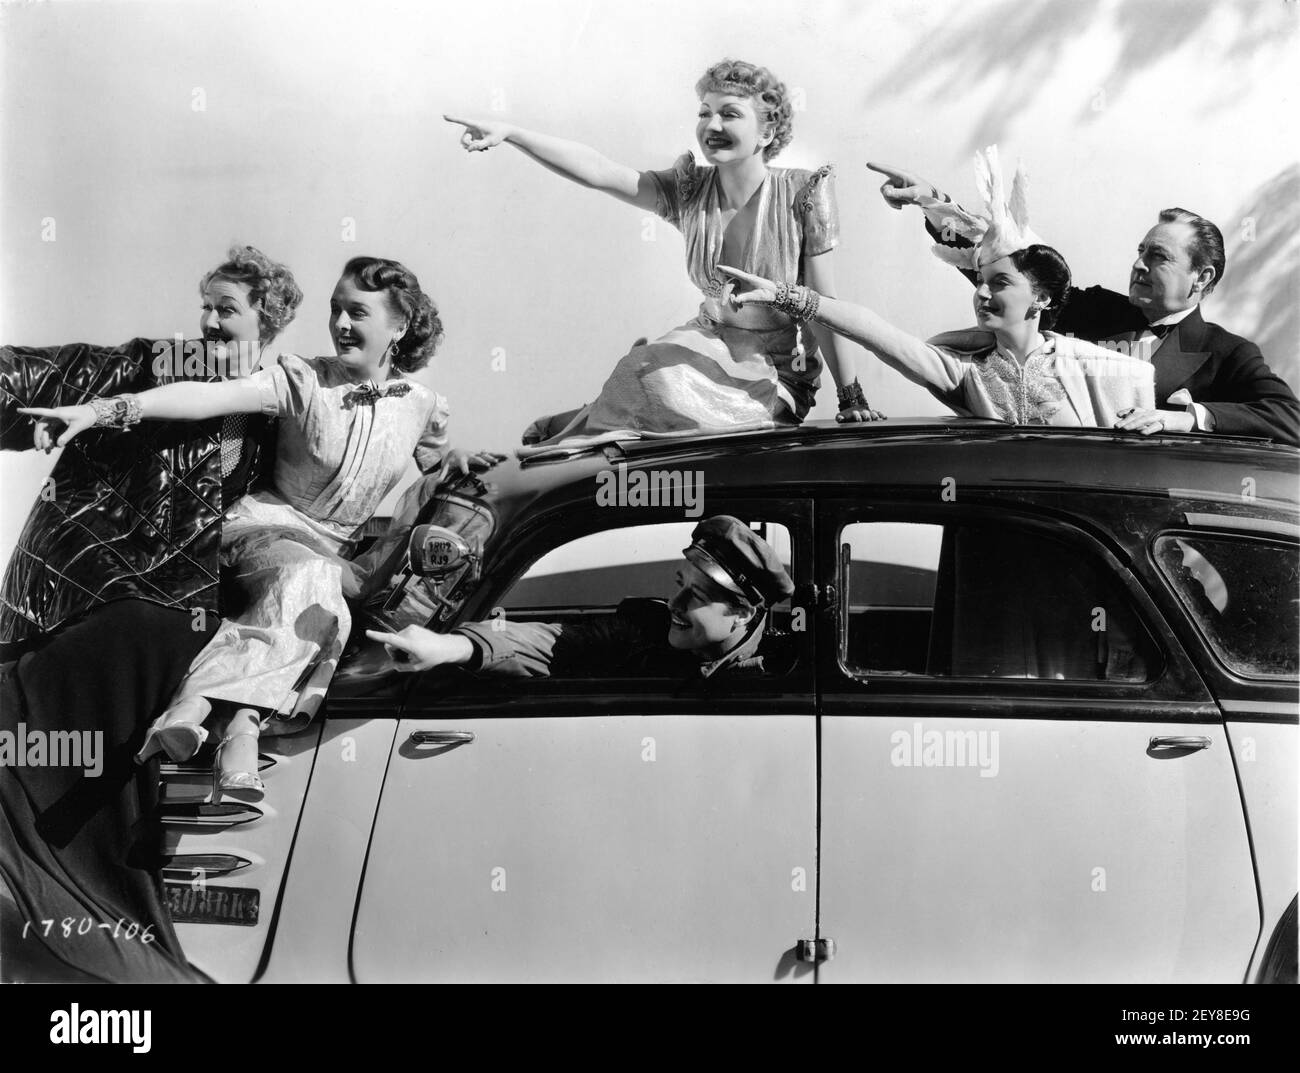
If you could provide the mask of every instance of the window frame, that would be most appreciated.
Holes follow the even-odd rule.
[[[860,693],[946,697],[978,695],[980,703],[1003,700],[1011,704],[1047,700],[1057,704],[1071,699],[1128,707],[1128,702],[1200,703],[1212,700],[1207,687],[1175,634],[1166,615],[1128,562],[1125,549],[1084,528],[1074,519],[1054,509],[1035,510],[1035,503],[1018,490],[1014,501],[971,490],[955,503],[936,503],[934,499],[887,499],[877,495],[859,499],[823,498],[818,517],[819,582],[835,592],[820,616],[819,673],[823,693]],[[887,671],[859,672],[846,665],[842,657],[841,617],[845,603],[841,589],[839,546],[844,525],[877,521],[949,525],[965,523],[1011,524],[1058,539],[1098,559],[1127,598],[1136,617],[1152,643],[1155,662],[1146,681],[1072,680],[929,675]]]
[[[446,628],[490,618],[491,610],[542,556],[571,541],[603,531],[666,523],[696,522],[721,513],[782,524],[789,532],[791,551],[790,573],[797,588],[792,603],[807,607],[806,629],[794,634],[795,663],[786,673],[718,678],[685,684],[677,678],[620,676],[520,678],[479,676],[463,670],[423,689],[414,681],[405,707],[430,711],[460,705],[466,716],[519,715],[519,706],[539,702],[548,707],[561,698],[575,714],[615,714],[631,712],[715,711],[733,713],[742,708],[755,714],[813,712],[815,691],[815,612],[808,599],[815,566],[813,526],[814,500],[801,496],[712,495],[699,519],[683,519],[681,508],[600,507],[588,501],[565,505],[507,523],[511,536],[492,549],[477,587]]]
[[[1235,667],[1224,658],[1218,645],[1205,629],[1200,619],[1161,564],[1156,547],[1162,539],[1179,538],[1190,540],[1215,540],[1268,545],[1300,558],[1300,543],[1279,531],[1268,530],[1256,531],[1233,526],[1188,525],[1162,527],[1152,534],[1146,545],[1148,560],[1153,574],[1160,582],[1193,631],[1202,649],[1213,661],[1217,670],[1230,679],[1246,683],[1277,686],[1300,686],[1300,674],[1253,674]]]

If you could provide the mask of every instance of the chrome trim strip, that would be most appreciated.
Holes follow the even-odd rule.
[[[1281,715],[1300,716],[1300,698],[1295,703],[1267,701],[1254,701],[1225,699],[1219,702],[1225,713],[1236,713],[1270,715]]]
[[[1273,520],[1215,514],[1208,514],[1187,512],[1183,515],[1187,526],[1229,529],[1237,531],[1268,533],[1300,540],[1300,526],[1285,522]]]

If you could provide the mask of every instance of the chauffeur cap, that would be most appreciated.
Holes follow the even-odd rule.
[[[794,593],[794,584],[770,546],[738,518],[722,515],[704,519],[693,529],[691,545],[682,553],[724,590],[743,597],[753,604],[770,605]]]

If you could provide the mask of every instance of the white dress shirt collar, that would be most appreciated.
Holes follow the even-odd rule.
[[[1193,305],[1183,310],[1170,314],[1151,323],[1149,326],[1176,325],[1196,310],[1197,305]]]

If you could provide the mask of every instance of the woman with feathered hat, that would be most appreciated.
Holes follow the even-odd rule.
[[[924,341],[895,327],[867,308],[781,281],[772,281],[723,265],[719,269],[753,288],[731,297],[734,305],[768,304],[804,321],[822,324],[875,352],[882,360],[959,413],[1023,424],[1110,427],[1120,410],[1153,405],[1153,374],[1149,363],[1049,330],[1069,291],[1070,271],[1062,256],[1029,229],[1025,172],[1018,168],[1007,199],[996,146],[976,155],[976,176],[989,211],[983,217],[937,199],[924,206],[942,218],[942,224],[974,243],[968,248],[935,247],[936,255],[950,262],[959,257],[978,276],[974,304],[978,329],[947,333]]]

